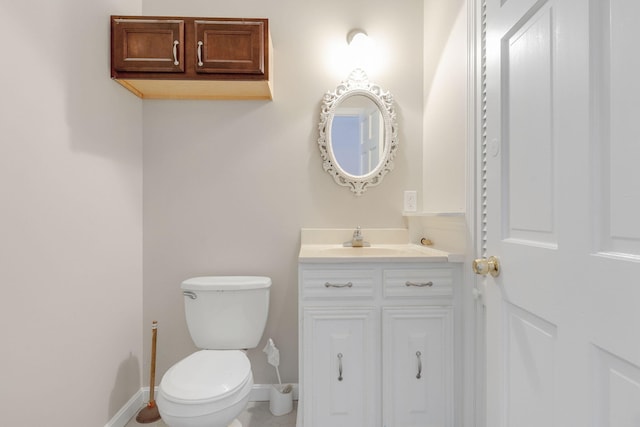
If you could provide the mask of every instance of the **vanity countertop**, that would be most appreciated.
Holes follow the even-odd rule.
[[[433,248],[412,244],[378,244],[367,247],[345,247],[341,245],[333,244],[302,244],[299,253],[299,262],[329,263],[354,262],[368,262],[372,261],[383,262],[463,262],[463,254],[454,254]]]
[[[432,247],[410,243],[408,229],[361,229],[363,240],[371,246],[357,247],[344,246],[343,243],[351,240],[354,229],[322,229],[302,228],[301,233],[301,243],[299,255],[299,262],[312,263],[384,262],[452,262],[457,263],[464,262],[464,253],[452,253]]]

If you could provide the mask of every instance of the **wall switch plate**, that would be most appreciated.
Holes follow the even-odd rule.
[[[404,209],[402,209],[406,212],[416,212],[417,210],[417,192],[415,191],[404,191]]]

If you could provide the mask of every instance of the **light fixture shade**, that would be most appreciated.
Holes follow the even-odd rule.
[[[350,46],[353,43],[359,43],[361,42],[368,37],[367,33],[364,30],[360,29],[353,29],[348,32],[347,37],[347,42]]]
[[[350,62],[353,62],[352,68],[361,68],[365,70],[369,69],[375,58],[375,50],[373,41],[363,29],[353,29],[347,33],[347,37],[349,57]]]

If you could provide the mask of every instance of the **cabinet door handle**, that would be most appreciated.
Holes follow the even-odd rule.
[[[338,381],[342,381],[343,379],[343,368],[342,361],[343,355],[342,353],[338,353],[337,357],[338,359],[338,373],[339,371]]]
[[[336,288],[350,288],[354,285],[353,284],[352,282],[348,282],[344,284],[333,284],[329,282],[326,282],[324,286],[327,288],[333,287]]]
[[[417,287],[431,287],[433,286],[433,282],[432,281],[426,282],[422,282],[418,283],[409,281],[406,281],[405,285],[408,287],[412,287],[410,286]]]
[[[198,66],[202,67],[203,66],[202,57],[202,49],[203,43],[202,41],[198,41],[197,46]]]
[[[173,51],[174,65],[179,65],[179,63],[177,55],[177,50],[179,43],[179,41],[178,40],[174,40],[173,45]]]
[[[421,352],[417,350],[416,354],[418,362],[418,371],[416,377],[417,379],[421,379],[422,367]]]

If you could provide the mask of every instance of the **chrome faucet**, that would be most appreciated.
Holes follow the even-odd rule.
[[[362,233],[361,228],[360,226],[357,226],[353,233],[352,240],[343,244],[343,246],[348,247],[367,247],[371,244],[365,241],[364,241]]]

